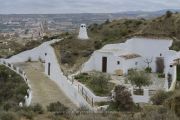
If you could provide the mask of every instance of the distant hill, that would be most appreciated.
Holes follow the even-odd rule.
[[[103,44],[111,43],[116,42],[121,42],[128,37],[136,36],[155,37],[166,38],[170,38],[174,39],[174,43],[172,47],[172,49],[176,50],[180,50],[180,15],[179,13],[175,13],[169,12],[168,13],[160,17],[154,19],[150,19],[146,20],[142,18],[140,19],[126,19],[110,21],[106,21],[105,23],[101,24],[94,24],[90,25],[88,30],[90,37],[97,40],[101,40]],[[161,13],[163,12],[162,10]]]

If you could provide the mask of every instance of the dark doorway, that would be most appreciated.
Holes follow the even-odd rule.
[[[103,57],[102,60],[102,72],[107,72],[107,57]]]
[[[156,60],[156,72],[159,73],[164,73],[164,69],[165,67],[164,62],[164,58],[162,57],[157,57]]]
[[[177,65],[177,81],[180,81],[180,65]]]
[[[51,65],[52,64],[48,63],[48,74],[50,77],[50,69]]]

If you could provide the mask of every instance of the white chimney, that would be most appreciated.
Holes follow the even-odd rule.
[[[81,24],[79,32],[78,39],[85,40],[89,39],[87,33],[87,31],[86,24]]]

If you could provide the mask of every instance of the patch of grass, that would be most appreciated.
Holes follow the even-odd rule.
[[[27,91],[28,87],[21,76],[20,76],[13,71],[8,68],[4,66],[0,65],[0,89],[1,87],[0,92],[0,104],[1,102],[0,106],[4,104],[5,103],[7,104],[8,102],[18,105],[19,103],[20,102],[24,101],[24,96],[27,95]]]
[[[84,84],[93,91],[96,95],[101,96],[106,96],[110,95],[111,90],[113,89],[115,85],[114,84],[109,82],[110,78],[108,75],[98,72],[96,73],[82,73],[78,75],[75,76],[75,80],[76,79],[80,82]]]

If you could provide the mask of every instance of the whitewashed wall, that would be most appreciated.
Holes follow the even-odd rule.
[[[153,72],[156,72],[156,57],[160,57],[160,55],[161,53],[163,58],[169,50],[169,48],[172,44],[172,40],[163,40],[140,38],[133,38],[128,40],[124,43],[116,44],[110,44],[103,47],[102,50],[104,49],[108,51],[108,50],[110,51],[113,49],[119,49],[120,52],[122,50],[134,53],[136,53],[142,56],[143,59],[138,58],[138,63],[139,65],[137,67],[141,67],[139,66],[140,64],[142,69],[147,67],[147,64],[143,61],[146,59],[152,59],[153,60],[149,67],[151,67]],[[84,69],[82,70],[86,71],[88,70],[87,68],[91,69],[92,70],[102,71],[102,58],[103,56],[107,56],[110,64],[107,65],[107,72],[113,74],[116,68],[119,67],[125,69],[125,73],[127,73],[127,70],[132,67],[130,67],[131,65],[134,69],[134,63],[137,59],[133,59],[126,62],[124,62],[122,63],[127,65],[122,66],[118,66],[116,65],[117,61],[119,58],[114,55],[110,52],[105,53],[97,51],[96,50],[88,62],[84,64]],[[88,66],[92,65],[95,67],[93,68]]]
[[[132,97],[132,98],[135,103],[149,103],[150,102],[150,98],[149,91],[148,89],[143,89],[144,93],[143,95],[135,95],[133,92],[133,88],[128,89],[130,90]]]
[[[73,83],[69,81],[66,76],[65,77],[62,71],[61,72],[60,66],[57,60],[54,50],[51,46],[47,46],[49,47],[46,47],[46,51],[47,55],[45,59],[45,72],[48,76],[48,63],[52,64],[51,65],[50,70],[50,77],[49,75],[50,79],[51,79],[56,82],[59,87],[60,87],[73,103],[80,107],[81,106],[86,106],[90,108],[91,110],[91,107],[85,100],[78,92],[77,87],[76,87],[72,84]]]
[[[42,44],[38,47],[34,48],[35,49],[25,51],[10,58],[6,60],[7,62],[11,63],[26,62],[30,57],[32,61],[38,61],[40,57],[43,60],[45,60],[45,73],[48,75],[47,71],[48,67],[48,63],[51,63],[51,72],[50,79],[54,80],[57,84],[71,100],[72,102],[78,106],[86,106],[90,108],[92,108],[91,107],[78,92],[77,88],[71,85],[73,84],[71,82],[67,80],[66,76],[64,76],[62,71],[61,70],[56,57],[54,50],[51,46],[51,44],[57,42],[61,40],[51,40],[53,41],[49,41]],[[46,56],[45,57],[45,52],[48,55]]]
[[[42,60],[45,60],[45,54],[47,50],[47,46],[57,41],[60,41],[57,39],[54,40],[46,42],[35,48],[30,50],[28,50],[13,56],[6,60],[7,62],[11,63],[15,63],[28,61],[28,60],[30,57],[32,61],[38,61],[40,57]]]

